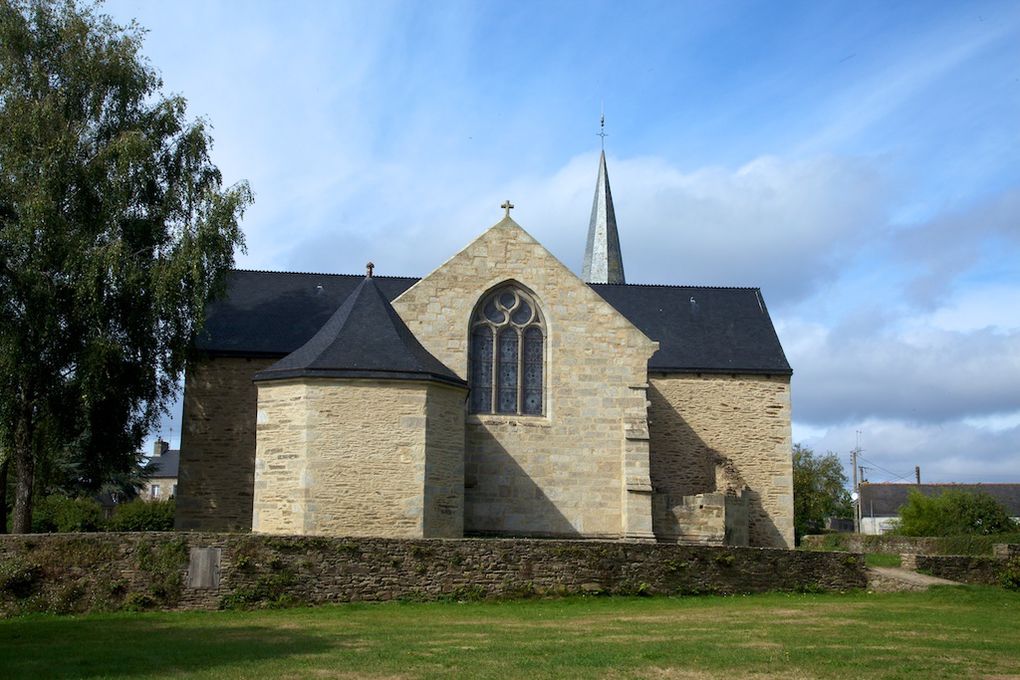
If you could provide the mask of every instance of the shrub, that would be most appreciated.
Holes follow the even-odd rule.
[[[1020,591],[1020,558],[1012,558],[1006,565],[1000,575],[1001,586],[1008,590]]]
[[[172,531],[174,527],[175,501],[172,499],[147,501],[140,499],[134,500],[117,506],[112,517],[108,523],[108,529],[112,531]]]
[[[1004,507],[986,493],[971,493],[955,490],[947,490],[938,495],[926,496],[916,491],[911,491],[907,502],[900,510],[900,520],[897,533],[908,536],[952,536],[970,534],[986,535],[1015,531],[1017,527]]]
[[[91,498],[70,498],[57,494],[43,497],[37,504],[33,514],[32,531],[36,533],[69,532],[93,532],[103,529],[103,515],[101,505]]]

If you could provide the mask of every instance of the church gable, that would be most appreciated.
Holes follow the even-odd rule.
[[[576,339],[578,326],[597,319],[598,325],[584,344],[599,343],[600,330],[617,336],[609,342],[655,351],[657,345],[573,273],[513,220],[506,217],[440,266],[393,300],[393,307],[422,344],[437,358],[463,378],[468,374],[467,360],[470,319],[477,303],[486,293],[507,282],[516,282],[535,294],[549,320],[550,350],[555,351],[564,338]]]
[[[471,534],[652,538],[646,404],[647,363],[658,346],[568,269],[508,216],[393,301],[393,307],[425,348],[473,386],[465,432],[465,532]],[[542,393],[537,402],[518,384],[531,374],[523,364],[536,359],[528,350],[529,339],[538,340]],[[501,401],[507,379],[513,383],[508,401]],[[491,390],[492,399],[477,399],[478,390]],[[488,363],[488,382],[479,379],[478,372]]]

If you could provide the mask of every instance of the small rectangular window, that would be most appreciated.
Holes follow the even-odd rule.
[[[151,498],[158,498],[160,494],[160,487],[157,483],[151,486],[150,495],[151,493]]]

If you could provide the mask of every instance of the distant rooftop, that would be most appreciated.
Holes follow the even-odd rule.
[[[907,503],[909,493],[913,490],[928,496],[936,495],[948,490],[954,490],[972,493],[986,493],[994,498],[1005,507],[1011,516],[1020,518],[1020,483],[1013,484],[880,484],[862,483],[860,487],[861,514],[865,517],[887,517],[897,515],[900,507]]]
[[[150,475],[151,479],[170,478],[177,478],[178,474],[180,455],[180,450],[171,449],[160,455],[149,458],[147,462],[154,466],[154,472]]]

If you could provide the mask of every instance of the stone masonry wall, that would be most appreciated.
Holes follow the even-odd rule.
[[[735,491],[745,487],[748,501],[749,540],[753,546],[793,547],[793,508],[790,388],[788,377],[675,374],[651,374],[649,391],[650,475],[655,492],[668,494],[671,504],[679,503],[682,497],[702,493]]]
[[[515,597],[543,594],[613,593],[642,594],[752,593],[769,591],[838,590],[865,588],[867,579],[861,554],[612,542],[471,539],[453,540],[432,539],[412,540],[269,536],[254,534],[209,534],[197,533],[70,534],[0,536],[0,572],[11,575],[0,588],[0,614],[40,611],[66,612],[119,609],[126,606],[186,609],[368,600]]]
[[[425,348],[462,377],[468,378],[469,323],[477,303],[490,289],[513,280],[532,293],[546,322],[544,416],[476,415],[467,417],[465,457],[465,532],[472,534],[652,538],[646,414],[647,361],[657,346],[510,219],[504,219],[392,302],[395,309]]]
[[[993,545],[993,555],[1001,558],[1020,557],[1020,544],[1015,544],[1002,543]]]
[[[465,437],[464,424],[465,402],[467,394],[465,390],[437,384],[429,384],[427,395],[426,447],[424,501],[423,536],[427,538],[459,538],[463,536],[464,500],[464,447]]]
[[[257,422],[258,433],[255,450],[254,471],[254,491],[252,531],[267,533],[306,534],[309,499],[306,481],[308,461],[308,387],[304,383],[275,381],[258,386]]]
[[[979,535],[946,537],[923,537],[901,536],[892,534],[878,535],[869,535],[849,533],[832,533],[828,534],[802,536],[801,543],[802,548],[813,550],[836,550],[856,552],[943,555],[995,555],[1001,557],[1010,556],[1010,549],[1016,554],[1020,554],[1020,546],[993,542],[1002,538]]]
[[[901,557],[901,567],[908,569],[912,569],[937,577],[968,584],[999,585],[1001,581],[1001,576],[1009,561],[1007,558],[983,556],[931,555],[904,553]]]
[[[423,537],[426,460],[427,404],[431,391],[436,400],[437,427],[451,427],[458,400],[463,401],[463,391],[431,386],[424,382],[313,379],[305,381],[277,381],[260,383],[259,390],[253,530],[259,533],[325,535]],[[458,427],[452,433],[433,436],[441,459],[432,472],[440,488],[430,515],[438,524],[437,531],[449,533],[458,523],[456,464],[463,448],[456,445]]]
[[[682,497],[671,503],[668,494],[656,493],[653,497],[653,518],[657,531],[656,536],[661,541],[711,545],[748,546],[747,500],[742,494],[710,493]]]
[[[176,519],[178,529],[214,531],[248,531],[251,525],[254,476],[256,389],[251,380],[254,374],[272,364],[275,360],[225,357],[207,358],[190,363],[186,374],[182,422],[180,472],[178,484]]]

